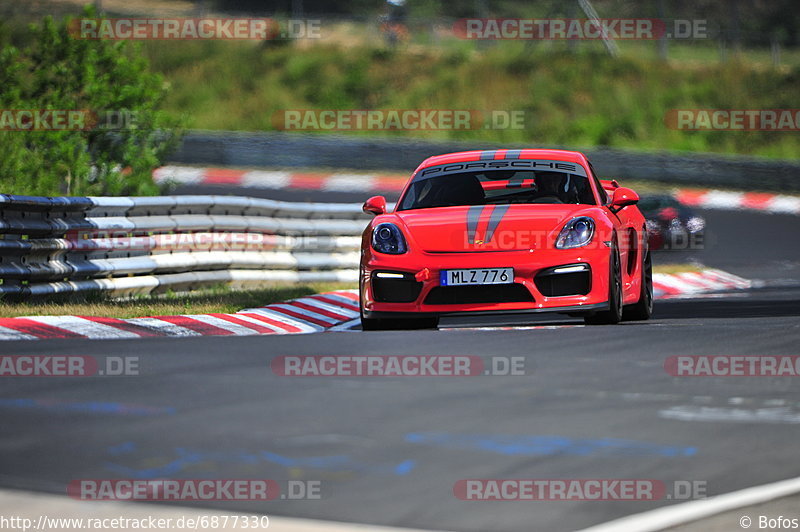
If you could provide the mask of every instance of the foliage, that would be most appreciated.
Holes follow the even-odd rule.
[[[167,151],[174,146],[176,119],[167,116],[159,107],[166,92],[162,77],[149,72],[148,62],[138,49],[125,42],[79,39],[70,34],[70,18],[57,22],[48,16],[38,25],[32,25],[27,45],[21,50],[7,43],[0,50],[0,109],[15,112],[19,110],[79,110],[88,112],[82,118],[85,128],[66,128],[55,130],[0,130],[0,186],[5,193],[40,195],[98,195],[153,194],[159,191],[152,181],[152,169],[160,165]],[[95,17],[93,9],[87,6],[82,16]]]
[[[734,59],[727,62],[668,62],[642,56],[624,55],[614,60],[600,50],[582,48],[573,53],[513,42],[499,44],[484,51],[442,50],[420,48],[391,50],[369,45],[346,47],[321,43],[304,48],[292,46],[272,50],[246,43],[219,42],[183,42],[166,49],[159,43],[147,43],[145,49],[155,69],[171,81],[173,92],[165,99],[165,109],[187,116],[187,128],[256,131],[276,129],[275,117],[287,109],[464,109],[486,111],[525,111],[523,129],[477,129],[469,130],[352,132],[365,135],[405,135],[441,139],[460,139],[548,146],[588,147],[597,145],[654,150],[679,150],[736,153],[789,158],[800,157],[800,139],[793,132],[677,131],[666,126],[665,115],[671,109],[790,109],[799,108],[800,67],[777,69]]]

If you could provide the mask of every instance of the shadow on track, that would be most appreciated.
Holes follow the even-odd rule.
[[[758,293],[775,292],[772,290],[752,291],[747,298],[733,297],[725,297],[718,299],[673,300],[656,302],[653,319],[710,318],[760,318],[800,316],[800,299],[797,298],[798,292],[794,291],[795,298],[777,299],[760,298]]]

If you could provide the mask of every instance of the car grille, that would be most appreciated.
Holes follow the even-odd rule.
[[[551,269],[538,273],[534,280],[537,289],[544,297],[558,297],[576,295],[585,295],[589,293],[591,289],[591,274],[590,270],[570,273],[553,273]]]
[[[425,304],[436,305],[461,304],[529,302],[535,301],[527,288],[517,282],[510,284],[453,286],[437,286],[431,290],[425,300]]]
[[[372,289],[374,298],[376,302],[391,303],[408,303],[416,301],[422,289],[423,284],[415,280],[413,276],[406,274],[403,279],[395,278],[382,278],[373,276],[372,283]]]

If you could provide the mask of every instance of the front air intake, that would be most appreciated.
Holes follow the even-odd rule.
[[[510,284],[482,285],[452,286],[438,286],[433,288],[425,299],[425,304],[435,305],[464,304],[504,303],[525,302],[532,302],[534,299],[528,289],[518,283]]]
[[[591,271],[588,264],[578,264],[546,269],[536,275],[534,281],[538,291],[545,297],[558,297],[580,295],[585,295],[589,293],[591,289]]]

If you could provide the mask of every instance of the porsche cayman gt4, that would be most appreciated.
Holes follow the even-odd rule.
[[[626,320],[645,320],[651,316],[653,304],[652,271],[645,218],[636,206],[639,196],[632,190],[621,186],[614,180],[599,180],[586,157],[581,152],[532,149],[512,150],[498,149],[454,153],[427,158],[412,174],[393,209],[388,209],[385,198],[376,195],[365,202],[364,211],[376,215],[363,234],[359,280],[362,329],[434,328],[443,315],[551,312],[583,317],[588,324],[611,324]]]

